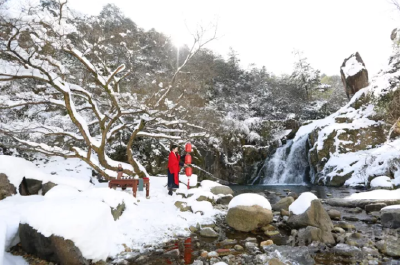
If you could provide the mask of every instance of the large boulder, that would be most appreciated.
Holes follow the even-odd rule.
[[[275,211],[279,211],[283,209],[286,210],[288,210],[290,205],[294,202],[294,198],[290,197],[285,197],[278,201],[276,204],[272,205],[272,210]]]
[[[270,203],[266,198],[260,195],[256,194],[242,194],[233,198],[229,204],[228,208],[229,208],[226,218],[226,221],[229,226],[239,231],[248,232],[267,225],[272,222],[273,216]]]
[[[36,256],[42,259],[63,265],[72,265],[89,264],[89,261],[83,257],[81,252],[75,245],[71,240],[66,240],[63,238],[58,236],[52,235],[50,237],[46,237],[33,228],[27,224],[20,224],[19,229],[19,236],[21,241],[21,245],[24,251],[28,253]]]
[[[227,195],[233,195],[234,193],[232,189],[230,187],[226,186],[216,186],[210,189],[211,192],[216,195],[220,194]]]
[[[273,244],[274,245],[264,246],[262,247],[263,251],[268,254],[273,253],[278,253],[282,256],[285,257],[290,258],[291,264],[312,265],[316,264],[315,263],[314,259],[312,257],[313,252],[312,249],[304,246],[302,247],[296,247],[295,249],[291,246],[280,246]]]
[[[386,228],[390,228],[395,229],[400,228],[400,205],[392,205],[394,206],[389,206],[382,209],[381,212],[381,220],[382,226]]]
[[[229,209],[228,213],[226,217],[226,221],[229,226],[239,231],[248,232],[264,226],[272,222],[273,216],[272,211],[261,207],[257,205],[252,206],[239,206]]]
[[[362,59],[359,53],[357,51],[356,53],[345,59],[340,69],[341,77],[347,97],[350,99],[356,92],[365,87],[369,85],[368,78],[368,72]]]
[[[1,200],[9,196],[13,195],[17,193],[15,186],[9,182],[8,177],[4,174],[0,173],[0,200]]]
[[[292,212],[287,222],[289,226],[296,229],[300,228],[304,228],[308,226],[319,228],[321,230],[321,234],[319,236],[322,242],[330,244],[336,243],[331,232],[333,228],[333,224],[328,214],[324,208],[323,209],[322,203],[318,200],[312,200],[310,207],[306,211],[302,213],[297,215]],[[298,200],[302,198],[300,196]]]

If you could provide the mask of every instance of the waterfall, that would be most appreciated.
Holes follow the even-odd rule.
[[[258,177],[262,178],[262,184],[303,184],[308,173],[309,169],[308,156],[306,148],[307,135],[303,136],[295,142],[292,140],[288,140],[286,144],[278,148],[272,157],[266,159],[263,166],[260,171]]]

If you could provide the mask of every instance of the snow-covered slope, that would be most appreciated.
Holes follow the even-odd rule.
[[[386,69],[373,78],[368,87],[360,90],[353,96],[349,103],[333,114],[325,118],[301,127],[297,133],[295,141],[299,140],[302,136],[308,134],[310,147],[309,158],[314,175],[312,182],[335,186],[348,185],[352,186],[363,185],[368,185],[373,178],[380,176],[388,176],[394,185],[400,186],[400,139],[392,133],[394,129],[393,124],[388,122],[389,110],[386,105],[400,91],[397,91],[400,79],[400,52],[397,38],[393,45],[393,54]]]

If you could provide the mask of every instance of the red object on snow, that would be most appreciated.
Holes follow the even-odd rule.
[[[185,152],[189,153],[192,152],[192,147],[191,143],[187,143],[185,146]]]
[[[191,164],[192,162],[192,158],[190,154],[186,154],[185,159],[185,164]]]
[[[187,167],[186,166],[185,171],[186,176],[190,177],[192,174],[192,168],[191,167]]]

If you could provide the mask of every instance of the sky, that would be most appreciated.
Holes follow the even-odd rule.
[[[313,67],[328,75],[340,75],[340,67],[344,59],[358,51],[363,59],[371,77],[386,65],[392,49],[392,43],[390,39],[391,31],[400,25],[400,14],[390,2],[391,0],[249,0],[145,0],[68,0],[70,7],[83,13],[97,15],[105,4],[113,3],[117,6],[140,27],[146,30],[153,28],[170,36],[177,46],[191,43],[190,33],[196,30],[200,26],[207,28],[217,25],[217,39],[209,43],[206,47],[226,57],[231,47],[236,52],[241,61],[241,65],[246,69],[253,64],[259,67],[265,66],[269,72],[276,74],[292,73],[295,58],[293,54],[294,50],[301,50]]]

